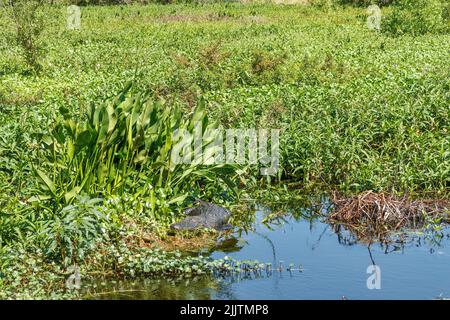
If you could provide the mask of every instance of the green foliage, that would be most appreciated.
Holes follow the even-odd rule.
[[[440,0],[403,0],[401,1],[395,1],[392,7],[392,11],[387,14],[382,20],[382,30],[388,33],[395,35],[410,34],[415,36],[430,33],[438,33],[444,31],[448,26],[446,23],[445,18],[444,3]]]
[[[313,0],[308,3],[312,6],[323,10],[327,10],[331,9],[331,7],[336,3],[332,0]]]
[[[41,68],[40,59],[42,56],[42,33],[44,29],[44,21],[42,9],[44,2],[43,0],[4,0],[1,2],[5,2],[8,13],[15,26],[15,42],[21,47],[24,58],[31,69],[38,72]]]
[[[40,246],[47,257],[53,260],[60,261],[63,265],[67,266],[84,260],[86,254],[95,249],[98,242],[107,238],[107,232],[110,222],[107,215],[100,211],[103,209],[98,205],[103,201],[100,199],[90,199],[85,196],[79,196],[74,204],[64,207],[60,212],[56,212],[53,218],[45,220],[39,228],[39,234],[36,241],[41,241]]]
[[[450,23],[450,2],[448,2],[445,6],[444,4],[443,14],[443,16],[442,14],[444,20],[447,25]]]
[[[7,247],[0,249],[0,299],[63,299],[77,298],[79,294],[75,291],[67,291],[65,287],[65,280],[68,276],[60,265],[45,263],[45,258],[42,252],[38,251],[33,252],[19,248]]]
[[[84,262],[77,264],[80,272],[82,287],[89,288],[89,280],[95,276],[103,275],[107,276],[114,272],[114,276],[130,278],[158,276],[164,275],[168,277],[178,276],[189,277],[201,275],[226,275],[260,271],[271,270],[271,265],[252,260],[235,260],[228,257],[214,260],[206,256],[191,256],[183,255],[177,251],[169,252],[158,249],[151,250],[130,246],[123,242],[102,247],[100,251],[91,253]],[[83,291],[66,288],[66,281],[73,272],[70,267],[62,267],[58,264],[45,263],[46,256],[42,251],[38,250],[32,252],[10,247],[0,249],[0,299],[79,299],[83,297]]]
[[[367,7],[370,5],[375,4],[381,7],[382,6],[386,6],[391,4],[396,0],[337,0],[338,3],[341,4],[357,6],[363,7]]]
[[[31,78],[22,61],[23,49],[9,44],[10,24],[3,9],[0,13],[0,230],[1,261],[9,268],[0,270],[5,275],[22,274],[17,282],[2,277],[1,297],[42,297],[45,290],[53,290],[55,297],[78,297],[73,293],[64,291],[62,264],[76,263],[106,272],[117,271],[127,275],[166,272],[184,273],[193,268],[189,261],[173,255],[133,251],[140,243],[116,244],[135,237],[139,228],[163,233],[194,196],[222,203],[231,199],[230,192],[239,182],[263,181],[256,170],[251,176],[240,176],[235,167],[188,164],[174,166],[169,155],[175,141],[171,138],[176,128],[186,128],[192,133],[192,118],[201,119],[204,129],[217,127],[219,121],[226,128],[280,128],[282,178],[288,187],[348,191],[381,190],[437,193],[447,199],[449,195],[450,175],[448,88],[448,69],[449,35],[436,29],[423,10],[416,14],[426,27],[400,27],[395,39],[388,33],[372,33],[360,19],[366,15],[366,7],[332,6],[332,10],[264,4],[216,3],[207,5],[87,6],[82,8],[82,32],[66,29],[64,6],[44,6],[45,14],[52,23],[44,30],[49,50],[41,73]],[[291,194],[278,195],[262,183],[249,188],[278,198],[295,199]],[[396,5],[382,9],[388,21],[391,13],[403,17],[403,11]],[[252,210],[232,218],[237,225],[244,225]],[[26,275],[34,264],[37,268],[30,283]],[[134,79],[133,87],[123,91],[127,79]],[[426,35],[411,38],[409,29],[418,36],[426,28]],[[88,203],[101,197],[102,203]],[[39,282],[38,273],[48,280]]]
[[[36,176],[40,183],[41,195],[32,199],[44,203],[43,207],[52,210],[59,210],[64,206],[70,204],[77,194],[84,192],[92,196],[103,196],[133,194],[148,200],[151,205],[150,213],[155,216],[156,198],[161,191],[168,196],[167,203],[173,205],[181,202],[193,191],[209,181],[220,180],[231,189],[235,188],[232,181],[235,174],[235,168],[229,165],[219,164],[208,166],[193,160],[193,149],[188,155],[193,161],[187,164],[173,162],[172,153],[174,145],[178,142],[177,133],[184,130],[193,136],[196,124],[202,124],[201,138],[209,130],[217,127],[217,123],[210,123],[201,104],[193,112],[191,120],[183,118],[180,110],[167,106],[161,102],[155,102],[144,94],[130,95],[131,82],[117,97],[98,107],[92,106],[88,112],[85,120],[76,121],[71,118],[65,108],[60,109],[61,117],[56,121],[50,135],[43,136],[42,142],[46,149],[45,155],[49,162],[50,167],[47,173],[35,167]],[[203,150],[215,139],[206,137],[202,141]],[[50,201],[51,206],[47,207],[44,201]]]

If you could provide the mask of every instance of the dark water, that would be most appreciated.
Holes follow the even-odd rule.
[[[436,233],[421,235],[409,234],[405,243],[396,243],[388,245],[372,244],[351,241],[346,233],[338,235],[331,226],[318,219],[288,216],[274,224],[265,225],[260,222],[268,212],[260,209],[257,213],[253,230],[240,236],[236,233],[232,239],[228,240],[229,245],[212,253],[213,258],[222,258],[227,256],[242,260],[256,259],[262,262],[270,262],[275,266],[282,264],[283,272],[274,271],[271,275],[264,274],[247,278],[240,276],[216,279],[207,277],[196,278],[187,280],[165,279],[139,280],[104,284],[105,288],[121,291],[95,296],[95,298],[132,299],[340,299],[344,296],[349,299],[431,299],[450,296],[450,240],[447,234],[450,229],[444,229]],[[367,280],[372,273],[367,274],[367,268],[374,263],[380,268],[380,289],[368,289]],[[301,264],[302,271],[285,271],[291,262],[297,270]]]

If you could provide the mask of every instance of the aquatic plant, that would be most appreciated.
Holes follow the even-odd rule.
[[[58,210],[64,206],[71,204],[76,195],[83,193],[96,197],[100,196],[105,197],[137,193],[140,198],[147,198],[150,204],[149,213],[157,218],[157,213],[168,214],[155,208],[157,195],[165,194],[169,205],[183,202],[190,193],[213,180],[220,180],[233,191],[233,177],[236,173],[234,166],[221,164],[206,166],[195,161],[191,163],[176,163],[172,158],[172,151],[175,144],[177,130],[185,130],[192,133],[197,122],[203,125],[201,134],[215,127],[215,123],[209,123],[204,110],[200,104],[194,111],[191,119],[184,118],[179,110],[152,100],[142,94],[132,95],[128,94],[131,87],[131,82],[117,97],[98,107],[92,105],[84,120],[73,120],[66,109],[60,108],[61,115],[57,119],[49,134],[42,137],[42,144],[45,148],[44,154],[48,161],[48,165],[44,163],[42,168],[35,168],[36,177],[39,178],[41,194],[30,200],[38,202],[43,209]],[[209,139],[203,139],[202,149],[213,141]],[[42,170],[48,167],[47,173]],[[46,201],[52,206],[47,207]]]

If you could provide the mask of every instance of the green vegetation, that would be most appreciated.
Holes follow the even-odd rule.
[[[42,40],[40,37],[44,27],[44,20],[42,8],[44,3],[43,0],[10,0],[8,1],[4,1],[6,10],[11,18],[14,25],[15,31],[14,38],[16,42],[22,49],[22,53],[26,61],[31,69],[36,72],[41,68],[39,61],[42,54],[42,50],[41,46]],[[4,4],[1,1],[0,4]]]
[[[443,32],[448,31],[449,25],[449,18],[446,12],[448,9],[449,4],[444,5],[444,2],[437,0],[403,0],[401,1],[394,2],[392,11],[385,19],[383,23],[383,30],[395,35],[407,33],[408,34],[418,35],[422,34]]]
[[[157,220],[163,219],[169,213],[155,209],[155,198],[162,193],[170,200],[167,204],[180,203],[191,193],[203,187],[211,187],[206,181],[222,182],[230,188],[234,188],[228,177],[233,177],[234,170],[232,166],[221,165],[203,166],[199,164],[182,165],[172,162],[171,152],[176,141],[176,130],[183,130],[193,134],[195,121],[203,123],[203,133],[218,126],[210,123],[201,105],[197,107],[189,121],[183,119],[180,110],[155,102],[142,95],[126,96],[130,83],[121,94],[110,102],[99,107],[93,106],[87,113],[87,119],[81,123],[74,122],[68,114],[69,110],[63,108],[59,109],[64,119],[57,119],[50,135],[43,136],[42,141],[46,149],[44,154],[50,165],[51,178],[39,169],[35,170],[40,182],[42,193],[35,199],[44,203],[43,209],[52,212],[60,210],[65,206],[71,204],[76,195],[83,193],[93,196],[102,196],[106,198],[112,195],[123,196],[128,193],[140,196],[142,201],[149,201],[151,205],[150,215]],[[202,147],[205,148],[211,142],[204,139]],[[51,199],[50,205],[44,202]]]
[[[271,270],[273,265],[252,261],[236,261],[228,257],[214,260],[203,256],[184,256],[179,252],[166,252],[158,249],[150,250],[136,247],[127,243],[122,242],[114,245],[100,246],[96,252],[90,256],[87,262],[79,270],[82,282],[87,283],[96,275],[104,277],[110,276],[131,278],[159,276],[175,276],[188,278],[195,276],[216,274],[220,275]],[[83,298],[83,292],[79,290],[67,290],[66,281],[74,272],[69,268],[64,268],[54,263],[42,263],[46,256],[42,251],[31,252],[20,249],[3,248],[1,252],[0,261],[1,272],[0,283],[0,299],[76,299]]]
[[[182,208],[187,207],[195,196],[227,205],[255,189],[270,190],[274,181],[293,188],[356,193],[369,190],[397,193],[433,194],[442,198],[449,198],[450,173],[449,40],[447,11],[439,2],[407,1],[422,5],[417,12],[403,4],[384,8],[381,33],[366,28],[366,8],[350,6],[288,6],[230,3],[197,4],[90,6],[82,7],[81,30],[66,30],[66,6],[44,5],[45,27],[14,20],[8,9],[0,12],[0,263],[0,297],[78,297],[77,293],[64,290],[69,265],[79,264],[84,275],[116,272],[120,275],[140,274],[169,272],[176,269],[188,273],[195,264],[203,273],[210,269],[209,264],[138,247],[137,239],[141,229],[167,238],[167,226],[178,219]],[[260,177],[256,169],[231,166],[173,165],[170,156],[175,129],[185,128],[193,132],[193,120],[202,120],[204,130],[222,125],[226,128],[280,128],[281,173],[271,181]],[[117,268],[119,257],[136,266]],[[160,264],[148,264],[153,255],[161,255]],[[38,279],[24,276],[31,271],[43,275]],[[115,259],[106,260],[115,249],[121,251]],[[21,24],[31,27],[18,33]]]

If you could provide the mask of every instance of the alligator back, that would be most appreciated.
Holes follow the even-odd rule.
[[[223,229],[231,215],[230,211],[220,206],[214,204],[199,200],[198,203],[200,204],[196,207],[185,210],[185,213],[190,215],[179,222],[171,225],[170,228],[178,230],[191,230],[199,228],[213,228],[219,230]]]

